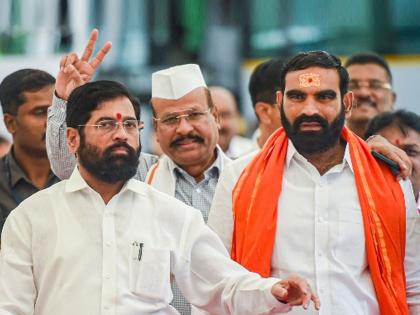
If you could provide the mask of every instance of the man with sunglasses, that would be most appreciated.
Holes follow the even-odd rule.
[[[388,63],[380,56],[373,53],[360,53],[350,56],[345,65],[350,77],[349,88],[355,95],[355,103],[351,111],[351,116],[346,119],[346,126],[360,137],[363,138],[370,120],[380,113],[392,110],[396,99],[396,94],[392,88],[392,76]]]

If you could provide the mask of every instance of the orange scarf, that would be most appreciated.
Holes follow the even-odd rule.
[[[344,127],[341,137],[348,142],[364,225],[365,241],[369,268],[382,315],[389,315],[408,314],[408,307],[406,301],[406,292],[404,266],[405,248],[405,206],[404,197],[400,186],[386,165],[377,162],[366,143]],[[232,259],[236,261],[251,271],[256,272],[265,277],[270,276],[271,258],[276,235],[277,209],[278,201],[281,190],[288,139],[283,128],[279,128],[269,139],[261,151],[245,169],[242,173],[233,191],[233,202],[234,226],[232,244]]]

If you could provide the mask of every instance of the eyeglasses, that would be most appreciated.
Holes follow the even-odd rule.
[[[205,116],[211,111],[211,108],[208,109],[204,111],[192,111],[188,113],[184,114],[178,114],[180,115],[175,114],[169,115],[159,118],[157,118],[153,117],[154,121],[155,121],[161,124],[162,126],[167,127],[173,127],[178,126],[182,118],[185,118],[188,122],[193,123],[201,122],[204,121]]]
[[[111,133],[116,131],[120,125],[121,125],[126,133],[133,134],[138,133],[144,126],[144,122],[133,119],[128,119],[124,121],[120,122],[115,120],[109,120],[102,120],[100,121],[96,124],[90,124],[78,125],[78,127],[84,127],[86,126],[93,127],[99,132],[103,134]]]
[[[351,90],[357,90],[363,87],[365,87],[373,91],[386,90],[392,90],[392,87],[390,83],[382,82],[378,80],[350,80],[348,85],[348,89]]]

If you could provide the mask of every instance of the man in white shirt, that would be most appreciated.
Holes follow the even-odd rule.
[[[21,315],[38,314],[49,315],[72,314],[88,315],[101,314],[178,314],[169,303],[173,299],[169,281],[173,276],[185,296],[196,306],[214,314],[273,314],[290,310],[292,305],[304,304],[305,309],[311,298],[319,308],[319,302],[304,280],[296,276],[280,281],[274,278],[264,279],[247,271],[229,259],[219,239],[205,224],[199,212],[139,181],[131,179],[137,169],[140,150],[139,131],[142,127],[138,103],[121,84],[110,81],[99,81],[80,86],[70,95],[67,113],[67,140],[71,152],[77,154],[78,164],[70,178],[31,196],[10,214],[3,229],[0,257],[0,313]]]
[[[343,129],[345,115],[350,111],[353,95],[347,89],[348,76],[338,59],[324,52],[300,53],[287,63],[282,74],[281,92],[278,92],[278,102],[281,106],[283,130],[277,131],[263,149],[245,169],[236,183],[231,177],[236,171],[234,165],[239,169],[241,161],[233,162],[221,176],[210,213],[209,224],[222,239],[234,258],[246,267],[263,275],[282,276],[297,272],[309,279],[310,284],[318,289],[323,306],[319,314],[420,314],[420,277],[418,244],[420,240],[419,221],[411,188],[407,181],[401,183],[402,190],[387,169],[371,158],[369,149],[347,129]],[[300,310],[293,310],[291,314],[300,314]],[[385,288],[394,288],[390,293]],[[316,314],[315,309],[308,314]]]

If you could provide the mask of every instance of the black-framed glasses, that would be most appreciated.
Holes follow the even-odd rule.
[[[133,119],[129,119],[122,121],[118,121],[110,119],[106,119],[108,120],[102,120],[100,121],[96,124],[88,124],[78,125],[78,127],[93,127],[99,132],[103,134],[111,133],[116,131],[120,125],[122,126],[126,133],[132,134],[137,133],[144,127],[144,123],[141,121]]]
[[[390,83],[384,82],[377,80],[350,80],[348,85],[348,89],[354,91],[352,90],[357,90],[362,88],[363,87],[367,88],[374,91],[385,90],[392,90],[392,87]]]
[[[179,125],[181,119],[183,118],[192,123],[194,123],[203,121],[206,116],[211,110],[211,108],[206,109],[208,110],[202,111],[197,111],[195,110],[188,113],[182,114],[172,114],[159,118],[157,118],[153,117],[153,120],[161,124],[162,126],[167,127],[174,127]]]

